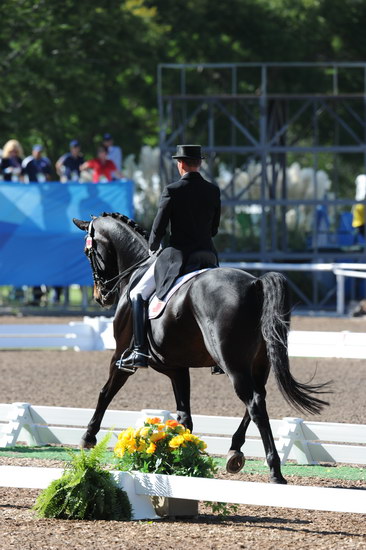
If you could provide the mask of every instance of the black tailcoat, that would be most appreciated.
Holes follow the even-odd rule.
[[[154,220],[149,241],[150,250],[156,251],[159,247],[160,243],[166,232],[168,224],[170,223],[170,233],[169,246],[162,251],[157,260],[155,270],[155,277],[157,288],[156,293],[159,298],[163,298],[178,277],[183,274],[190,255],[195,251],[210,251],[217,254],[211,238],[217,234],[220,220],[220,191],[217,186],[207,181],[197,172],[188,172],[179,180],[166,186],[161,196],[158,211]],[[194,266],[189,259],[190,270],[197,268],[209,267],[213,265],[205,265],[207,260],[197,252],[195,255]]]

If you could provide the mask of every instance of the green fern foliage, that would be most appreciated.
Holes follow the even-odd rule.
[[[90,451],[81,450],[78,454],[72,452],[72,459],[61,478],[52,482],[37,498],[34,508],[40,517],[64,519],[89,520],[115,520],[119,521],[130,520],[132,515],[132,509],[127,493],[118,487],[111,473],[103,468],[103,461],[110,437],[109,434]]]

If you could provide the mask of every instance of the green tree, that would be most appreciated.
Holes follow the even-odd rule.
[[[0,129],[0,145],[12,137],[19,138],[27,152],[35,141],[43,141],[53,161],[66,149],[69,139],[78,138],[82,141],[84,152],[91,156],[103,132],[110,131],[126,153],[137,153],[143,144],[155,145],[158,140],[156,73],[158,62],[176,63],[351,60],[355,61],[364,59],[366,37],[363,28],[366,6],[363,0],[235,0],[214,3],[210,0],[95,0],[80,3],[72,0],[3,0],[0,5],[1,32],[0,37],[0,115],[2,123]],[[215,71],[203,79],[201,74],[191,75],[191,91],[219,92],[228,89],[229,81],[226,71]],[[276,78],[279,87],[297,86],[299,90],[313,85],[306,74],[295,83],[289,73],[278,71]],[[242,79],[243,92],[253,92],[258,84],[252,71],[247,70]],[[344,79],[351,90],[360,85],[360,76]],[[314,86],[320,83],[316,74],[313,79]]]
[[[138,150],[143,140],[156,135],[156,92],[154,78],[157,60],[154,56],[154,45],[159,36],[156,28],[152,33],[151,22],[153,12],[135,14],[127,2],[118,2],[106,0],[90,0],[88,4],[54,0],[25,0],[21,3],[5,0],[0,6],[0,13],[3,29],[0,40],[0,48],[3,53],[1,63],[0,114],[2,122],[1,141],[17,136],[28,150],[34,140],[39,140],[46,145],[49,155],[54,158],[67,147],[68,139],[76,137],[80,139],[86,152],[93,153],[95,144],[103,132],[110,131],[127,152]]]

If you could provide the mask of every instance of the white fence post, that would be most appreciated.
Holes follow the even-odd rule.
[[[34,426],[31,414],[31,406],[27,403],[22,403],[13,403],[7,416],[8,420],[8,424],[3,427],[0,436],[0,447],[8,447],[16,445],[20,435],[21,431],[25,432],[22,436],[29,445],[34,445],[41,444],[42,442],[39,436],[36,426]]]
[[[302,464],[312,464],[314,463],[302,429],[303,419],[299,418],[286,417],[282,419],[282,423],[277,433],[280,437],[277,445],[277,449],[281,460],[281,464],[283,464],[288,460],[291,450],[297,463]]]
[[[341,315],[345,314],[345,278],[343,274],[337,273],[336,272],[337,290],[337,313]]]

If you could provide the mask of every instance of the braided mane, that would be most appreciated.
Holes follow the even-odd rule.
[[[145,240],[148,240],[149,234],[146,230],[139,225],[133,220],[124,215],[117,212],[112,213],[108,213],[104,212],[100,215],[103,217],[111,216],[112,218],[120,220],[131,228],[137,233],[141,235]]]

